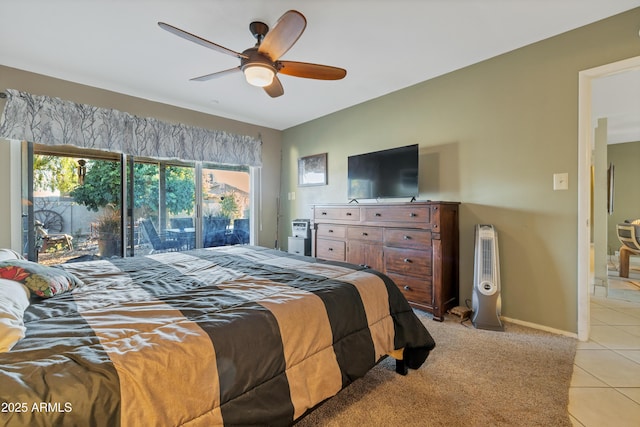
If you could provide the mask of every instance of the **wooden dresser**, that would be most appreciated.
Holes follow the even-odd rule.
[[[341,261],[367,266],[387,274],[398,286],[412,306],[432,313],[435,320],[442,320],[446,310],[458,304],[458,267],[459,261],[458,202],[414,202],[410,203],[394,203],[315,205],[313,209],[313,256],[323,259]]]

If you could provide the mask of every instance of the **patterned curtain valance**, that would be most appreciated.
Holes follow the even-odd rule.
[[[150,118],[142,118],[116,110],[96,107],[44,96],[35,95],[7,88],[8,99],[4,110],[0,118],[0,138],[23,140],[49,145],[72,145],[78,147],[103,150],[136,156],[160,159],[178,159],[188,161],[203,161],[230,165],[261,166],[261,140],[252,137],[178,124],[173,124]]]

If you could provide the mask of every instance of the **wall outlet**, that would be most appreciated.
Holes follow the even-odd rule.
[[[568,173],[557,173],[553,175],[553,189],[556,190],[568,190]]]

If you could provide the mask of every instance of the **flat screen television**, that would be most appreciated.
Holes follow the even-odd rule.
[[[399,198],[418,196],[418,177],[419,161],[418,144],[350,156],[348,158],[348,196],[349,200],[358,199]]]

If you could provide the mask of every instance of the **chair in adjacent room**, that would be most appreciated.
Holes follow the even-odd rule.
[[[618,238],[622,244],[619,256],[620,264],[619,273],[620,277],[629,278],[629,260],[630,256],[640,256],[640,220],[628,220],[624,222],[616,225],[617,234]]]
[[[142,219],[139,221],[143,234],[147,241],[152,245],[152,249],[151,253],[157,252],[172,251],[178,251],[181,245],[181,243],[177,240],[161,239],[153,223],[148,219]]]

